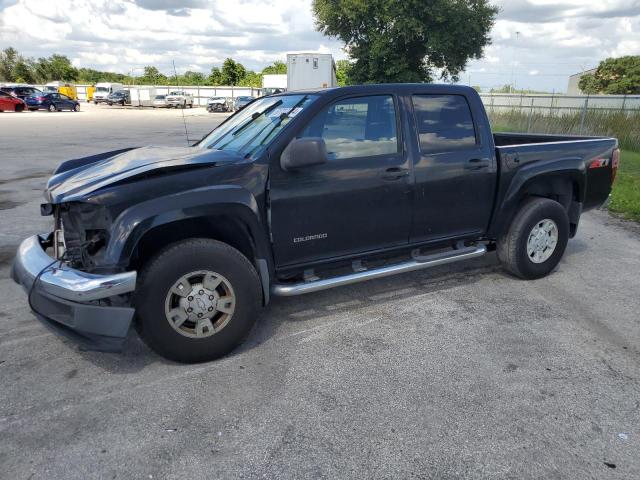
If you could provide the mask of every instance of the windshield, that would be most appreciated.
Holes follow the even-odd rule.
[[[183,92],[181,91],[173,91],[168,94],[170,95],[183,95]]]
[[[96,91],[99,92],[105,92],[109,91],[109,88],[107,87],[99,86],[101,87],[96,87]]]
[[[155,96],[155,99],[160,100],[165,99],[165,95],[159,95]]]
[[[228,120],[202,140],[199,147],[233,151],[245,156],[253,156],[261,153],[271,141],[289,122],[293,118],[317,99],[317,95],[288,95],[279,97],[266,97],[255,101]]]

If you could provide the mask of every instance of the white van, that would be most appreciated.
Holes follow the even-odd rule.
[[[104,82],[100,82],[95,85],[95,91],[93,95],[93,100],[94,104],[101,102],[106,102],[108,95],[116,91],[124,90],[123,85],[119,83]]]

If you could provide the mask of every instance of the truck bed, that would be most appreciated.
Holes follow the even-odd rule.
[[[585,140],[593,140],[604,139],[608,137],[577,136],[573,135],[536,134],[516,133],[494,133],[493,135],[496,148],[497,147],[503,147],[519,145],[546,143],[565,142]]]
[[[612,153],[618,146],[616,138],[583,136],[507,133],[496,133],[494,137],[500,177],[497,200],[500,205],[509,195],[508,190],[514,178],[522,176],[520,182],[526,183],[526,175],[521,176],[525,172],[534,172],[543,166],[556,164],[558,172],[568,172],[568,178],[574,178],[573,193],[573,200],[579,202],[582,211],[600,206],[610,194],[613,177]],[[584,176],[586,181],[579,180]]]

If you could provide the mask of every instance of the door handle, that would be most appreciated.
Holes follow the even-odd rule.
[[[405,168],[397,167],[389,167],[381,174],[381,178],[388,180],[397,180],[401,178],[409,175],[409,170]]]
[[[479,170],[484,168],[488,168],[491,164],[491,160],[486,158],[480,159],[475,158],[477,159],[472,159],[468,161],[467,166],[466,164],[465,169],[472,170]]]

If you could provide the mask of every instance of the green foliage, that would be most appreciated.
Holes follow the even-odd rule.
[[[70,82],[75,81],[78,77],[78,71],[71,63],[68,57],[58,54],[54,54],[47,58],[39,58],[36,64],[36,69],[39,73],[39,77],[44,81],[50,81],[57,80]]]
[[[211,72],[208,78],[208,84],[211,85],[215,86],[222,85],[222,73],[219,67],[212,67]]]
[[[626,217],[640,222],[640,153],[629,151],[622,151],[619,169],[613,188],[609,209]]]
[[[168,77],[160,72],[155,66],[145,66],[143,70],[143,76],[135,78],[135,83],[143,85],[167,85],[169,81]]]
[[[627,56],[616,58],[608,58],[600,63],[596,71],[592,74],[583,75],[579,82],[579,89],[585,93],[593,94],[597,93],[612,94],[640,94],[640,55],[635,56]]]
[[[351,81],[350,74],[352,66],[351,62],[347,60],[338,60],[336,63],[336,75],[337,81],[339,86],[345,86],[354,83]]]
[[[502,93],[525,94],[548,93],[550,92],[539,91],[527,89],[521,89],[513,88],[512,85],[503,85],[502,87],[496,88],[491,88],[489,93]]]
[[[582,92],[586,94],[596,94],[600,93],[602,87],[600,83],[593,74],[586,74],[580,77],[579,83],[579,87]]]
[[[261,73],[264,75],[265,74],[286,74],[287,72],[287,66],[284,62],[280,61],[275,61],[273,64],[268,66],[263,69]]]
[[[17,51],[13,47],[9,47],[0,52],[0,80],[10,82],[14,82],[16,79],[15,69],[16,65],[21,58]]]
[[[134,79],[126,75],[117,73],[100,71],[88,68],[80,68],[78,71],[78,77],[77,81],[80,83],[94,84],[100,82],[116,82],[126,84],[132,84]]]
[[[618,110],[593,109],[587,110],[583,124],[581,112],[562,113],[558,111],[533,112],[530,117],[528,108],[518,108],[508,109],[500,108],[492,109],[490,105],[486,105],[488,115],[494,131],[502,131],[559,134],[590,135],[595,136],[612,136],[617,138],[621,147],[629,150],[640,151],[640,111],[632,112],[622,112]]]
[[[246,71],[245,76],[239,81],[238,86],[244,86],[258,88],[262,87],[262,74],[251,71]]]
[[[262,73],[249,71],[240,63],[228,57],[224,62],[222,68],[213,66],[209,75],[194,71],[187,71],[180,75],[171,74],[167,75],[161,72],[154,66],[148,66],[144,67],[142,76],[137,77],[111,72],[104,72],[89,68],[74,68],[69,58],[63,55],[54,54],[47,58],[41,58],[37,60],[23,57],[13,47],[9,47],[0,52],[0,81],[28,83],[45,83],[56,80],[92,84],[100,82],[117,82],[125,84],[154,85],[209,85],[213,86],[224,85],[230,85],[260,88],[262,83]],[[282,61],[277,61],[265,68],[263,72],[286,73],[286,65]]]
[[[438,70],[442,79],[456,79],[470,58],[481,58],[484,46],[490,43],[489,33],[499,10],[484,0],[315,0],[312,7],[316,20],[316,28],[326,35],[339,38],[343,41],[351,58],[355,60],[348,75],[353,83],[419,82],[431,81]]]
[[[222,83],[225,85],[239,85],[240,81],[245,78],[246,74],[246,70],[244,66],[230,58],[228,58],[224,61],[221,72],[222,76]]]

